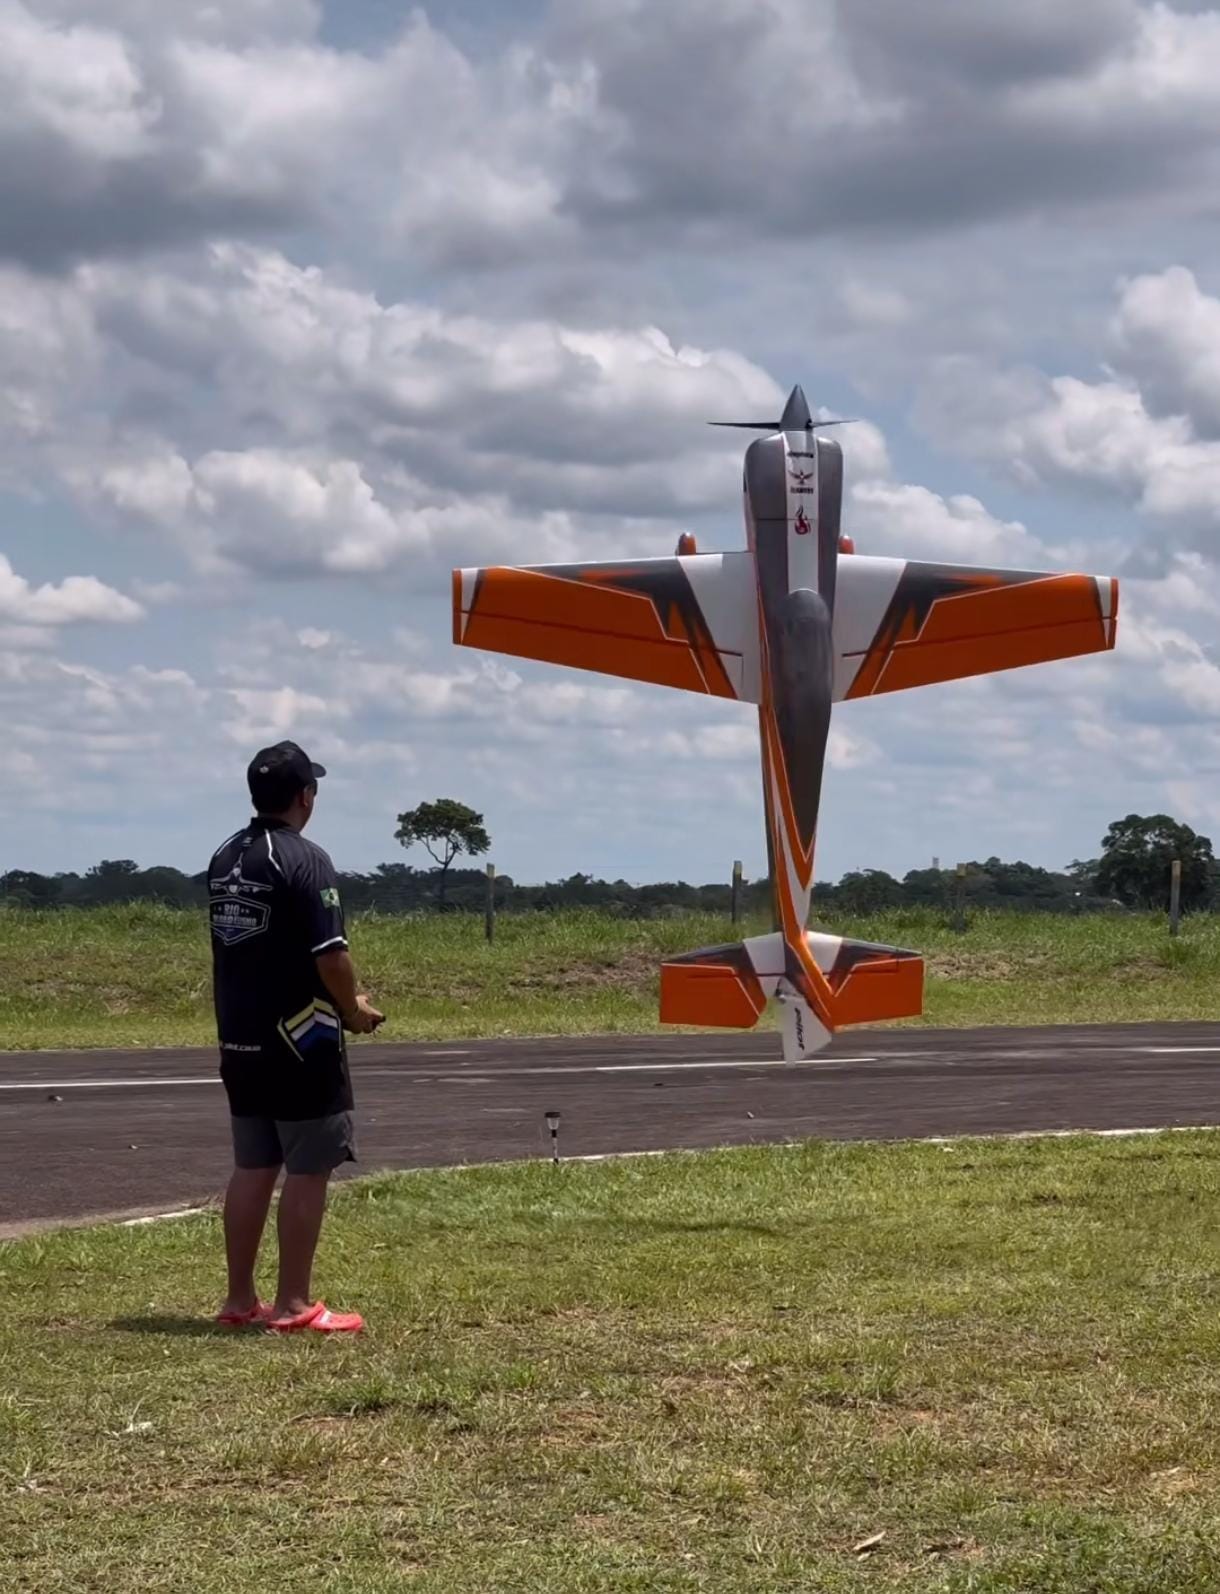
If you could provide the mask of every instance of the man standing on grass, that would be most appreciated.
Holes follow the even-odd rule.
[[[356,1332],[364,1326],[359,1314],[333,1312],[311,1298],[311,1274],[332,1172],[355,1157],[351,1083],[343,1030],[369,1034],[383,1019],[359,991],[346,937],[336,873],[328,855],[301,835],[313,814],[319,779],[326,773],[293,742],[285,742],[256,754],[247,777],[256,817],[216,851],[208,870],[215,1003],[223,1080],[231,1113],[235,1163],[224,1206],[229,1293],[216,1321],[226,1325],[264,1324],[273,1331]],[[279,1274],[275,1304],[263,1305],[255,1291],[254,1268],[280,1167],[287,1170],[278,1210]]]

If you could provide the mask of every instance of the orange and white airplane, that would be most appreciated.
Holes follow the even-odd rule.
[[[917,1015],[922,1011],[923,963],[916,953],[807,930],[819,806],[832,706],[836,702],[1111,649],[1115,641],[1119,583],[1113,578],[919,562],[859,555],[841,530],[842,456],[838,444],[819,435],[803,392],[795,387],[778,422],[730,423],[767,432],[746,450],[744,469],[745,551],[700,554],[690,533],[680,537],[675,557],[599,563],[461,569],[453,571],[453,635],[459,644],[758,705],[766,822],[774,899],[775,932],[677,957],[662,964],[660,1018],[665,1023],[743,1028],[755,1026],[770,997],[779,1001],[785,1059],[812,1056],[842,1026]]]

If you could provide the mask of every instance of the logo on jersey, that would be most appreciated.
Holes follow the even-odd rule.
[[[269,924],[270,908],[268,903],[247,900],[237,896],[212,896],[210,906],[210,922],[212,935],[225,946],[232,946],[265,932]]]
[[[329,887],[321,890],[320,895],[322,903],[328,908],[339,909],[340,905],[340,895],[338,889],[334,887]]]
[[[225,894],[236,897],[245,894],[269,893],[274,889],[270,885],[248,879],[243,875],[240,860],[227,874],[210,879],[209,886],[212,893]]]

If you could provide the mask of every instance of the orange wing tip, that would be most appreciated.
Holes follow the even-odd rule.
[[[460,569],[453,569],[451,579],[452,601],[452,637],[454,645],[461,645],[462,641],[463,620],[462,605],[462,573]]]

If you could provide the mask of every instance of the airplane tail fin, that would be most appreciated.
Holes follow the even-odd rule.
[[[802,991],[802,965],[798,954],[778,932],[676,956],[661,964],[661,1023],[728,1028],[754,1028],[771,997],[779,1002],[785,1059],[793,1062],[822,1050],[837,1028],[919,1015],[922,1011],[923,963],[917,953],[807,930],[805,945],[825,977],[831,993],[829,1014],[817,1015]]]

